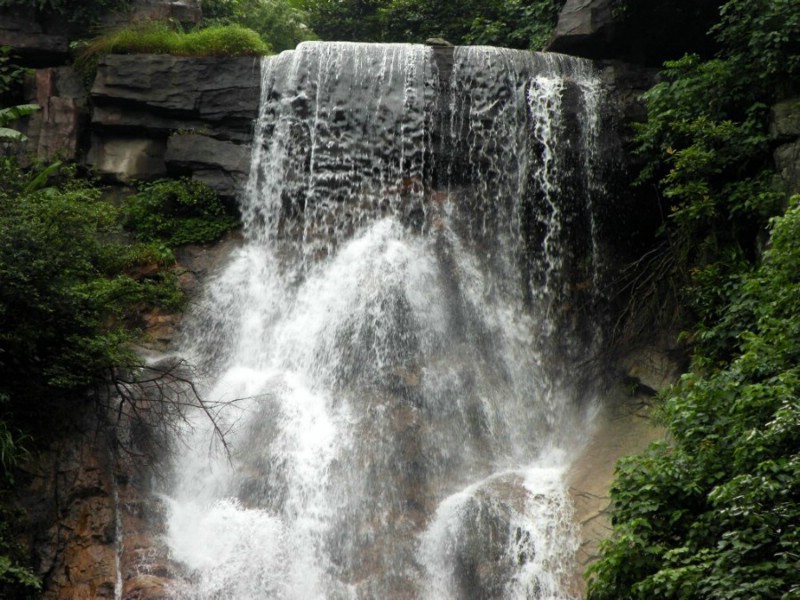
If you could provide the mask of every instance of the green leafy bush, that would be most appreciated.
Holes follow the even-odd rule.
[[[181,297],[169,275],[155,274],[149,278],[135,276],[142,261],[153,258],[153,252],[120,242],[119,209],[102,198],[100,189],[91,182],[77,177],[73,167],[62,167],[58,186],[30,185],[37,178],[20,170],[9,157],[0,158],[0,285],[0,393],[9,399],[4,412],[7,424],[21,430],[46,425],[59,406],[52,401],[84,398],[85,388],[108,376],[117,367],[135,365],[139,362],[129,345],[135,333],[132,328],[144,306],[175,306]]]
[[[301,41],[316,39],[315,35],[307,25],[308,15],[290,0],[204,0],[202,4],[204,23],[220,25],[238,24],[256,31],[276,52],[293,48]]]
[[[738,331],[738,349],[728,362],[705,375],[699,372],[686,375],[664,401],[663,416],[673,441],[653,446],[648,453],[621,461],[612,491],[614,536],[603,544],[601,560],[591,569],[590,600],[637,598],[763,598],[788,599],[800,597],[800,458],[800,244],[800,197],[796,196],[785,215],[772,221],[771,244],[760,267],[740,277],[730,290],[726,316],[711,328],[727,329],[735,321]]]
[[[226,213],[225,207],[213,189],[199,181],[184,178],[179,180],[161,180],[140,185],[138,193],[127,200],[124,209],[126,216],[126,225],[140,240],[150,242],[160,241],[170,246],[194,243],[204,243],[216,240],[238,223],[236,218]]]

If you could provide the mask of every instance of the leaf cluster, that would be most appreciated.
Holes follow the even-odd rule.
[[[727,329],[734,322],[738,328],[736,349],[729,361],[687,374],[668,396],[663,407],[663,416],[673,440],[653,446],[646,454],[621,461],[612,491],[614,536],[603,545],[601,560],[591,569],[590,598],[594,600],[634,598],[796,598],[800,590],[800,538],[796,526],[800,519],[800,245],[800,197],[796,197],[785,215],[772,220],[771,244],[761,265],[732,282],[725,318],[716,327]]]
[[[316,39],[316,34],[307,26],[308,16],[293,0],[204,0],[202,4],[204,25],[240,25],[256,31],[262,39],[267,40],[272,49],[277,52],[293,48],[302,41]]]
[[[32,173],[23,172],[8,156],[0,159],[0,295],[0,394],[10,398],[4,409],[6,423],[23,430],[49,422],[54,412],[54,398],[80,400],[86,387],[109,375],[117,367],[139,363],[128,344],[132,340],[139,313],[147,306],[175,306],[181,301],[174,282],[166,272],[143,277],[137,273],[158,254],[146,246],[125,244],[121,236],[119,209],[103,198],[99,187],[77,175],[73,167],[62,167],[55,185],[48,185]]]
[[[238,220],[227,211],[219,196],[207,185],[199,181],[186,178],[175,180],[164,179],[153,182],[140,184],[138,193],[128,198],[124,205],[125,227],[134,233],[139,240],[147,242],[160,242],[172,247],[185,244],[210,242],[218,239],[237,224]]]
[[[0,143],[5,142],[20,142],[24,141],[28,138],[19,131],[5,126],[21,118],[29,116],[41,108],[35,104],[24,104],[22,105],[17,105],[4,108],[0,108]]]

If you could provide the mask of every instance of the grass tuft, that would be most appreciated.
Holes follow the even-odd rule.
[[[189,32],[177,31],[167,23],[148,21],[132,24],[99,36],[90,41],[80,52],[80,56],[83,61],[90,61],[106,54],[117,53],[135,54],[140,53],[169,54],[183,56],[246,56],[270,54],[272,49],[255,31],[239,25],[214,26]]]

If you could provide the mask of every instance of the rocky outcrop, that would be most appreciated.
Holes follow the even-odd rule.
[[[36,569],[43,582],[42,600],[104,599],[153,600],[169,597],[164,594],[173,572],[165,553],[154,537],[141,535],[143,531],[157,531],[159,502],[149,494],[147,467],[143,459],[115,452],[118,440],[111,437],[90,409],[80,423],[70,422],[71,433],[61,432],[49,450],[40,454],[26,466],[28,484],[22,489],[17,502],[26,514],[29,527],[26,542],[38,559]]]
[[[234,197],[245,180],[249,165],[249,144],[254,120],[257,116],[260,90],[260,68],[258,58],[179,57],[164,55],[109,55],[101,61],[91,93],[94,108],[91,124],[93,133],[89,161],[102,174],[114,180],[150,179],[168,174],[191,174],[208,183],[223,197]]]
[[[675,0],[671,2],[627,2],[621,3],[616,0],[565,0],[555,32],[547,50],[596,59],[616,59],[647,66],[659,67],[666,60],[677,58],[690,51],[709,56],[715,49],[713,39],[706,34],[717,18],[719,2],[715,0]]]
[[[581,56],[589,56],[593,58],[610,57],[604,49],[614,43],[615,37],[619,25],[613,13],[614,0],[566,0],[559,17],[558,23],[548,50]]]
[[[51,161],[56,159],[69,160],[79,160],[81,144],[89,119],[88,95],[82,82],[71,66],[38,68],[27,76],[25,84],[26,102],[38,104],[41,108],[27,120],[24,127],[29,139],[25,148],[29,154],[45,161]]]
[[[73,28],[61,20],[51,18],[45,19],[38,18],[34,10],[30,9],[26,10],[15,7],[0,10],[0,46],[8,46],[12,48],[26,66],[55,66],[65,64],[69,58],[69,43],[76,35]]]
[[[790,194],[800,193],[800,98],[792,98],[779,103],[772,107],[772,118],[770,131],[778,146],[773,153],[776,166]]]

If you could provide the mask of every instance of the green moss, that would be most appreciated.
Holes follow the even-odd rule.
[[[81,60],[112,53],[143,53],[170,54],[182,56],[238,56],[263,55],[271,53],[271,47],[253,30],[237,25],[213,26],[189,32],[183,32],[175,29],[166,22],[139,22],[110,32],[92,39],[80,53]]]

